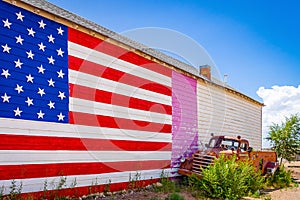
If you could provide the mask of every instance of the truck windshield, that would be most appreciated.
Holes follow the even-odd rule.
[[[229,150],[233,148],[235,150],[237,150],[239,146],[239,142],[235,140],[231,139],[221,138],[212,138],[209,143],[209,146],[207,147],[214,148],[222,148],[229,149]]]

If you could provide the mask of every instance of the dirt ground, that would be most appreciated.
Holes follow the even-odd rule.
[[[265,195],[264,195],[259,198],[244,198],[244,200],[250,200],[267,199],[271,199],[269,198],[270,196],[272,200],[300,200],[300,185],[298,188],[294,188],[279,190],[271,190],[267,191]],[[135,192],[131,194],[121,195],[117,195],[113,197],[115,198],[107,197],[103,199],[125,200],[165,200],[168,195],[168,194],[152,192],[150,191],[145,191],[141,192]],[[180,192],[180,195],[183,196],[185,200],[200,200],[194,197],[190,193],[186,192]]]
[[[113,200],[164,200],[167,198],[168,194],[163,193],[159,192],[159,193],[151,191],[144,191],[140,192],[135,192],[131,194],[122,195],[118,195],[114,196]],[[180,192],[179,194],[184,197],[185,200],[197,200],[197,198],[193,197],[190,193],[184,192]],[[100,200],[104,200],[112,199],[109,197],[107,197],[105,198]]]
[[[300,198],[300,186],[297,187],[299,188],[284,189],[280,190],[270,191],[270,193],[269,194],[272,200],[299,200]]]
[[[269,194],[271,196],[272,200],[300,200],[300,161],[297,162],[285,163],[285,167],[293,172],[292,173],[292,174],[294,178],[299,184],[298,188],[294,188],[278,190],[270,191]]]
[[[278,190],[270,190],[265,192],[267,193],[263,195],[259,198],[242,198],[245,200],[253,200],[266,199],[270,200],[270,196],[272,200],[300,200],[300,185],[298,188],[294,188]],[[142,192],[135,192],[131,194],[121,195],[117,195],[113,197],[115,198],[109,197],[107,197],[101,200],[107,199],[122,200],[165,200],[168,195],[168,194],[152,192],[153,191],[144,191]],[[185,200],[201,200],[203,199],[198,199],[194,197],[190,193],[186,192],[180,192],[179,194],[184,197]]]
[[[296,161],[298,162],[293,162],[289,163],[287,162],[285,163],[285,167],[293,172],[293,174],[292,172],[294,178],[300,180],[300,161]]]
[[[300,161],[298,162],[285,163],[285,167],[293,172],[293,176],[298,183],[299,181],[299,185],[297,188],[281,189],[282,190],[276,189],[271,189],[263,192],[266,193],[259,198],[243,198],[246,200],[264,199],[281,200],[300,200]],[[168,195],[168,194],[153,192],[155,191],[145,190],[147,191],[127,193],[122,195],[114,195],[113,199],[110,195],[110,197],[103,198],[105,199],[124,200],[142,200],[140,199],[147,200],[165,200],[165,199]],[[180,195],[184,197],[185,200],[198,200],[198,199],[192,196],[193,195],[186,191],[182,191],[181,190]]]

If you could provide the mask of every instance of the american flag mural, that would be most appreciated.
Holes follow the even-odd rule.
[[[176,169],[171,167],[171,160],[179,160],[179,155],[172,154],[172,92],[172,70],[114,44],[95,37],[5,2],[1,1],[0,6],[0,74],[0,185],[4,194],[8,194],[12,181],[16,181],[18,185],[22,184],[22,193],[32,193],[44,191],[46,182],[46,190],[54,190],[63,176],[66,181],[63,187],[68,188],[72,185],[83,193],[87,193],[88,188],[92,185],[102,185],[109,184],[116,189],[123,189],[133,176],[138,174],[141,180],[151,181],[160,178],[162,171],[170,176],[175,176]],[[180,124],[177,118],[177,129]]]
[[[238,135],[252,140],[257,148],[261,147],[261,114],[262,104],[234,90],[202,77],[194,68],[155,51],[143,51],[144,46],[130,41],[119,35],[94,24],[44,1],[26,0],[19,0],[8,3],[0,0],[0,196],[18,192],[28,195],[33,195],[33,199],[39,199],[46,194],[47,198],[53,198],[57,191],[65,196],[78,196],[103,191],[108,189],[112,191],[127,189],[132,186],[132,180],[142,186],[158,181],[162,174],[171,177],[178,176],[177,171],[182,156],[187,157],[201,147],[211,132]],[[252,123],[248,123],[251,115]]]

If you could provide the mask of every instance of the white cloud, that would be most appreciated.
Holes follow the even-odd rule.
[[[258,96],[262,98],[265,105],[263,109],[262,124],[263,138],[266,138],[270,126],[273,122],[277,124],[282,122],[285,118],[290,116],[292,114],[300,113],[300,84],[298,87],[290,86],[273,86],[269,89],[263,88],[265,87],[260,87],[257,92]],[[267,147],[270,145],[265,141],[263,141],[263,147]]]

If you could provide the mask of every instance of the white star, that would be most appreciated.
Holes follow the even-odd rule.
[[[52,77],[49,81],[48,79],[48,85],[54,87],[56,87],[54,85],[55,81],[52,80]]]
[[[15,114],[15,116],[21,116],[21,114],[23,111],[19,109],[19,108],[18,106],[16,110],[14,110]]]
[[[22,64],[23,64],[20,60],[19,58],[18,60],[13,62],[15,62],[15,67],[19,67],[21,69]]]
[[[63,35],[64,30],[60,27],[58,29],[57,27],[58,34]]]
[[[21,92],[25,92],[23,90],[23,86],[21,86],[17,84],[15,90],[19,92],[17,93],[20,94]]]
[[[61,48],[56,50],[57,51],[57,55],[63,57],[64,50],[63,52]]]
[[[5,78],[9,78],[7,77],[10,76],[9,70],[8,69],[6,70],[2,69],[2,71],[1,75],[5,76]]]
[[[30,76],[32,75],[30,74],[26,76],[27,80],[27,82],[29,82],[33,83],[33,81],[34,77]]]
[[[33,99],[30,99],[28,96],[27,99],[25,102],[27,103],[28,107],[31,105],[35,105],[33,103]]]
[[[58,97],[62,100],[67,97],[65,95],[64,92],[60,92],[59,90],[59,94]]]
[[[38,119],[40,118],[44,119],[43,118],[45,114],[45,112],[44,114],[41,110],[36,114],[38,115]]]
[[[11,48],[6,44],[4,45],[2,45],[3,51],[4,52],[11,53],[9,52]]]
[[[49,104],[46,105],[48,105],[50,109],[55,108],[54,104],[55,106],[55,102],[53,102],[50,100]]]
[[[7,96],[6,92],[5,94],[4,92],[4,96],[0,96],[3,98],[3,102],[8,102],[9,104],[9,98],[10,100],[11,96]]]
[[[26,52],[27,56],[27,58],[31,58],[33,60],[34,55],[31,50],[28,52]]]
[[[4,22],[4,20],[1,21],[4,23],[4,27],[6,27],[10,29],[10,25],[11,25],[13,24],[9,22],[7,18]]]
[[[23,16],[21,12],[18,13],[14,13],[17,15],[17,19],[23,21],[24,14]]]
[[[39,48],[40,51],[41,49],[44,53],[45,49],[46,46],[41,42],[42,43],[38,44]]]
[[[40,73],[44,74],[45,68],[43,68],[42,64],[41,66],[36,68],[38,68],[38,73]]]
[[[51,56],[47,58],[49,60],[49,64],[53,64],[54,66],[55,58],[54,60],[52,56]]]
[[[58,71],[57,70],[58,78],[63,78],[64,74],[65,75],[62,70]]]
[[[46,25],[43,21],[42,19],[39,23],[38,21],[39,25],[39,29],[40,28],[44,29]]]
[[[28,35],[32,35],[30,36],[34,37],[35,32],[32,28],[28,29],[27,27]]]
[[[52,35],[52,34],[46,37],[48,37],[48,42],[50,42],[54,43],[54,39],[55,39]]]
[[[41,95],[41,97],[46,94],[44,91],[44,89],[38,88],[39,91],[37,93]]]
[[[23,45],[23,40],[24,40],[21,36],[20,34],[18,37],[15,37],[17,41],[15,42],[17,43],[21,43],[19,44]]]
[[[61,111],[59,115],[57,115],[58,119],[58,121],[64,121],[64,117],[66,116],[62,115]]]

